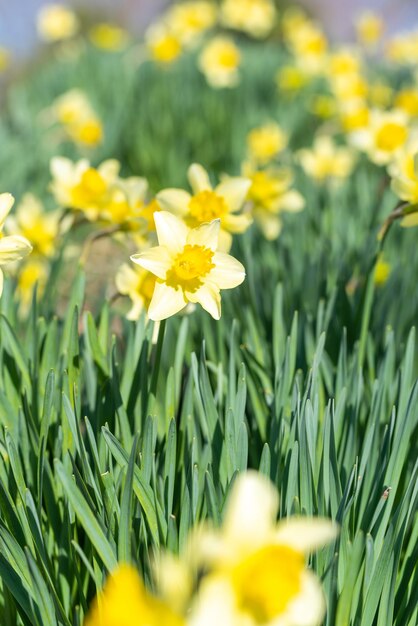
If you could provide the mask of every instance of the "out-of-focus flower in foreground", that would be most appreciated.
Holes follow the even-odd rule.
[[[352,172],[355,162],[355,153],[351,148],[344,146],[338,146],[330,136],[316,136],[311,149],[302,149],[298,151],[299,160],[307,175],[317,181],[322,182],[329,179],[340,180],[347,178]]]
[[[37,17],[37,26],[38,32],[42,39],[48,42],[53,42],[66,39],[72,37],[78,32],[79,26],[79,21],[75,13],[71,9],[61,4],[53,3],[42,6]]]
[[[137,265],[133,267],[127,264],[123,264],[117,272],[115,280],[118,291],[121,295],[125,295],[129,297],[132,303],[132,307],[128,312],[126,316],[128,320],[138,320],[143,310],[148,310],[154,291],[156,279],[155,275],[142,268]]]
[[[212,39],[204,48],[199,58],[199,66],[209,84],[215,88],[231,88],[237,85],[239,81],[239,68],[241,61],[241,53],[233,40],[225,36],[217,36]]]
[[[370,114],[368,126],[352,133],[351,138],[353,144],[358,148],[366,153],[371,161],[378,165],[387,165],[394,160],[406,144],[408,137],[408,118],[403,112],[396,110],[383,112],[378,110],[372,110]]]
[[[241,263],[231,256],[217,251],[220,226],[220,220],[214,220],[191,229],[180,219],[169,212],[161,211],[154,214],[159,245],[144,252],[131,256],[131,260],[158,277],[148,312],[149,318],[155,321],[163,320],[175,314],[186,307],[189,302],[198,303],[216,319],[220,319],[221,311],[220,289],[232,289],[242,283],[245,277],[245,270]]]
[[[89,37],[91,41],[96,47],[109,51],[114,52],[122,50],[127,46],[129,39],[128,31],[114,24],[105,22],[101,22],[94,25],[89,32]]]
[[[394,107],[401,110],[406,114],[411,117],[418,117],[418,88],[415,87],[401,89],[396,95],[394,103]]]
[[[247,136],[247,147],[249,160],[259,165],[265,165],[270,162],[281,152],[286,148],[288,141],[288,136],[276,122],[271,122],[255,128],[250,131]]]
[[[391,187],[395,194],[402,200],[413,205],[418,203],[418,141],[415,137],[406,148],[401,152],[396,160],[389,166],[388,170],[391,177]],[[418,213],[413,213],[402,219],[402,226],[416,226],[418,223]]]
[[[163,602],[146,591],[143,582],[138,573],[134,568],[128,565],[120,565],[108,578],[102,592],[98,596],[94,602],[91,609],[84,622],[84,626],[183,626],[184,620],[174,612]]]
[[[373,47],[378,44],[383,34],[385,28],[385,24],[381,16],[374,12],[369,10],[368,10],[361,13],[356,20],[355,25],[358,41],[367,47]]]
[[[251,186],[248,193],[248,199],[252,204],[252,214],[256,223],[258,224],[265,238],[269,240],[274,240],[279,236],[282,227],[281,214],[284,212],[299,212],[305,207],[305,201],[303,197],[298,191],[290,189],[292,182],[292,174],[290,170],[286,169],[268,169],[251,173],[245,170],[251,181]]]
[[[32,251],[32,247],[29,241],[25,238],[19,235],[4,236],[2,232],[6,219],[14,203],[14,199],[12,195],[8,193],[2,193],[0,196],[0,267],[20,260],[27,256]],[[0,268],[0,296],[1,296],[3,289],[3,273]]]
[[[220,531],[204,528],[197,532],[194,545],[196,559],[200,560],[207,574],[203,579],[190,620],[191,626],[205,626],[239,624],[250,626],[271,625],[289,626],[300,625],[309,626],[320,625],[325,613],[325,602],[319,579],[305,565],[305,555],[322,547],[337,537],[337,526],[328,520],[316,518],[295,518],[276,523],[278,499],[276,490],[268,480],[255,472],[250,471],[237,479],[230,497],[223,525]]]
[[[166,189],[157,194],[157,199],[161,207],[183,218],[189,227],[193,228],[216,219],[220,219],[220,226],[219,249],[225,252],[230,250],[232,243],[232,235],[245,232],[251,223],[251,217],[246,213],[240,212],[244,204],[251,182],[247,177],[227,177],[213,189],[207,171],[200,164],[192,164],[188,171],[188,178],[193,191],[193,195],[181,189]]]
[[[7,229],[8,233],[21,235],[26,239],[30,241],[33,248],[33,254],[43,257],[49,257],[54,254],[58,240],[62,211],[58,210],[46,212],[40,200],[32,194],[29,193],[24,195],[14,214],[8,218]]]
[[[276,23],[277,13],[274,4],[271,0],[223,0],[221,7],[221,21],[226,27],[241,31],[255,38],[262,38],[268,35],[271,31]]]

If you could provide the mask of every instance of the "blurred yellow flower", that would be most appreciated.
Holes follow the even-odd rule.
[[[112,23],[101,22],[101,23],[96,24],[90,29],[89,34],[90,40],[95,46],[104,50],[111,51],[113,52],[122,50],[126,47],[129,40],[128,32],[124,29]]]
[[[96,116],[88,119],[83,120],[78,123],[66,126],[69,137],[75,142],[90,147],[94,147],[100,144],[103,138],[103,128],[100,120]]]
[[[327,70],[331,79],[340,76],[344,76],[359,75],[361,68],[361,60],[357,51],[347,47],[343,47],[330,54],[328,60],[328,66]]]
[[[49,264],[43,259],[38,256],[33,257],[29,256],[22,264],[19,268],[17,276],[17,289],[19,293],[19,302],[20,306],[19,311],[20,315],[26,315],[32,301],[34,287],[37,285],[37,293],[38,297],[42,296],[48,277]]]
[[[311,149],[302,149],[298,151],[299,160],[307,175],[320,182],[330,179],[343,179],[348,177],[352,172],[355,162],[355,153],[351,148],[344,146],[339,146],[328,136],[317,136]]]
[[[115,281],[117,289],[120,294],[128,296],[132,302],[132,306],[126,316],[130,320],[138,320],[143,310],[147,310],[151,301],[155,287],[156,277],[151,273],[138,266],[131,267],[127,264],[123,264],[117,272]]]
[[[346,102],[341,101],[340,106],[339,115],[344,131],[348,133],[368,126],[370,112],[366,102],[361,99],[353,99]]]
[[[208,83],[215,88],[230,88],[236,86],[239,81],[239,68],[241,61],[241,54],[238,47],[235,44],[232,39],[224,36],[216,36],[205,47],[199,57],[199,67],[205,76]]]
[[[391,187],[395,194],[402,200],[411,204],[418,204],[418,141],[415,137],[398,156],[394,162],[389,166],[388,171],[391,177]],[[417,214],[412,214],[403,219],[402,224],[406,226],[415,225],[418,223],[418,218]]]
[[[193,195],[181,189],[166,189],[157,194],[157,200],[161,207],[183,218],[189,227],[193,228],[216,219],[220,219],[219,249],[225,252],[230,250],[232,243],[232,234],[244,233],[251,223],[251,217],[244,213],[239,213],[243,207],[251,182],[247,177],[227,177],[213,189],[208,174],[200,164],[192,164],[188,171],[188,178],[193,191]]]
[[[226,27],[245,32],[247,34],[256,38],[262,38],[268,35],[272,30],[276,22],[277,14],[273,0],[223,0],[221,7],[221,21]]]
[[[145,252],[131,256],[131,260],[155,275],[157,279],[152,299],[148,311],[149,318],[156,321],[168,318],[186,307],[189,302],[198,303],[215,319],[219,319],[221,315],[221,305],[220,290],[233,288],[241,284],[245,278],[245,270],[241,263],[228,254],[217,252],[220,226],[220,220],[214,220],[190,230],[183,221],[171,213],[162,210],[154,215],[159,245]]]
[[[217,8],[210,0],[188,0],[187,1],[176,4],[169,9],[165,15],[163,20],[176,38],[186,46],[192,44],[206,31],[214,26],[217,20]]]
[[[182,54],[182,46],[179,39],[171,30],[161,23],[155,23],[148,28],[145,35],[145,40],[151,59],[159,63],[168,65],[174,62]]]
[[[366,46],[375,46],[380,40],[383,34],[385,28],[385,24],[381,16],[374,12],[369,10],[367,10],[359,15],[355,23],[357,37],[359,42]]]
[[[80,89],[72,89],[55,99],[51,107],[52,117],[62,124],[69,138],[75,142],[90,147],[95,147],[103,140],[103,127],[86,94]]]
[[[258,224],[265,238],[269,240],[274,240],[279,236],[282,227],[281,214],[284,212],[299,212],[305,207],[305,201],[302,195],[295,190],[290,189],[293,177],[291,171],[287,169],[271,169],[252,172],[251,174],[249,170],[244,169],[251,181],[251,186],[248,193],[248,199],[252,204],[252,214],[256,223]]]
[[[84,626],[183,626],[184,622],[182,618],[174,613],[165,603],[147,592],[139,575],[135,569],[128,565],[120,565],[108,578],[102,592],[96,598],[84,622]]]
[[[305,555],[334,540],[338,532],[337,526],[329,520],[318,518],[298,517],[277,523],[278,496],[274,487],[266,478],[251,470],[237,478],[228,502],[226,515],[221,530],[204,528],[197,532],[194,540],[195,558],[199,558],[207,574],[202,581],[196,603],[189,620],[191,626],[212,626],[216,624],[244,624],[249,626],[264,625],[292,625],[316,626],[320,624],[325,614],[325,602],[320,582],[316,575],[305,567]]]
[[[48,257],[53,255],[57,246],[60,227],[60,221],[62,217],[62,211],[58,210],[46,212],[40,200],[32,194],[28,193],[23,196],[14,214],[9,217],[7,227],[9,233],[21,235],[30,241],[33,248],[33,254]]]
[[[383,259],[383,257],[379,255],[375,268],[374,277],[374,281],[377,286],[383,286],[387,281],[389,277],[391,270],[391,265]]]
[[[14,199],[12,195],[8,193],[2,193],[0,196],[0,268],[1,267],[22,259],[32,252],[32,247],[29,241],[25,238],[19,235],[4,236],[2,231],[5,224],[5,221],[14,203]],[[3,290],[3,283],[4,279],[2,270],[0,269],[0,297]]]
[[[5,48],[1,46],[0,47],[0,73],[6,70],[9,66],[11,55],[10,56],[10,51]]]
[[[386,54],[390,60],[398,63],[413,66],[415,66],[418,61],[418,28],[409,32],[404,32],[397,35],[388,42],[386,49]]]
[[[288,136],[280,126],[276,122],[271,122],[255,128],[250,131],[247,136],[247,148],[249,159],[257,164],[264,165],[271,161],[281,152],[286,148],[288,141]]]
[[[418,88],[405,88],[400,91],[396,95],[394,103],[394,107],[401,110],[409,116],[412,117],[418,117]]]
[[[51,3],[41,7],[37,17],[37,27],[39,35],[47,42],[52,42],[67,39],[73,36],[78,32],[79,26],[79,20],[73,11],[64,5],[56,3]]]
[[[369,85],[368,94],[368,100],[372,107],[376,107],[381,109],[385,109],[391,104],[393,97],[393,90],[388,84],[383,81],[376,81]]]
[[[286,65],[279,69],[276,75],[276,82],[279,90],[290,93],[295,93],[301,90],[306,85],[309,80],[309,78],[299,66]]]
[[[337,110],[337,104],[335,99],[333,96],[322,94],[315,96],[312,100],[310,104],[310,109],[312,113],[319,117],[323,119],[328,119],[332,117],[336,114]]]
[[[312,74],[316,74],[323,71],[327,63],[327,55],[328,43],[324,34],[318,25],[313,22],[304,19],[301,23],[296,22],[296,26],[285,33],[288,46],[296,58],[299,65],[304,69],[305,73]]]
[[[352,133],[351,138],[353,144],[366,153],[371,161],[379,165],[386,165],[393,161],[405,145],[408,138],[408,122],[407,117],[403,112],[395,110],[387,111],[371,110],[370,114],[368,126]]]

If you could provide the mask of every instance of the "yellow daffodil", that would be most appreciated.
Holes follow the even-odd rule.
[[[34,287],[37,285],[37,297],[42,296],[48,277],[48,273],[49,265],[47,261],[37,256],[29,256],[22,264],[19,268],[17,276],[17,290],[19,294],[19,312],[22,316],[26,315],[32,301]]]
[[[163,320],[175,314],[186,307],[189,302],[198,303],[216,319],[220,319],[221,311],[220,289],[232,289],[242,283],[245,277],[245,270],[241,263],[228,254],[217,252],[220,226],[220,220],[214,220],[191,229],[180,219],[174,215],[162,210],[154,215],[159,245],[147,251],[132,256],[131,260],[158,277],[148,312],[149,318],[155,321]]]
[[[67,39],[73,36],[78,32],[79,26],[79,20],[73,11],[64,5],[56,3],[52,3],[43,6],[40,10],[37,17],[37,26],[39,35],[47,42],[52,42]]]
[[[379,256],[375,267],[374,276],[374,280],[375,284],[379,287],[383,286],[387,281],[389,277],[391,270],[391,266],[388,262],[384,260],[382,256]]]
[[[356,30],[358,41],[362,44],[369,47],[375,46],[380,40],[384,31],[385,25],[383,19],[375,12],[368,10],[359,15],[355,23]]]
[[[407,118],[403,112],[394,110],[384,112],[377,110],[370,111],[369,123],[367,127],[354,132],[351,136],[354,145],[367,154],[371,161],[379,165],[386,165],[395,159],[407,142],[408,136],[408,123]]]
[[[169,65],[178,59],[182,52],[182,45],[180,39],[165,25],[161,23],[155,23],[147,29],[145,36],[146,45],[150,56],[152,60],[163,65]]]
[[[393,90],[388,84],[383,81],[377,81],[370,84],[368,90],[368,100],[371,106],[376,108],[385,109],[391,104],[393,97]]]
[[[402,152],[398,156],[396,160],[389,166],[388,170],[391,177],[391,187],[395,194],[402,200],[410,204],[418,204],[418,141],[415,137]],[[418,224],[418,214],[415,213],[405,217],[402,221],[402,226],[414,226]]]
[[[232,39],[224,36],[217,36],[210,41],[205,47],[199,57],[199,67],[209,84],[215,88],[231,88],[237,85],[239,81],[239,68],[241,61],[241,54],[238,47],[235,44]]]
[[[213,189],[208,174],[200,164],[192,164],[188,171],[188,178],[193,191],[193,195],[181,189],[166,189],[157,194],[157,200],[161,207],[182,217],[188,225],[192,228],[215,219],[220,219],[220,226],[219,249],[225,252],[230,250],[232,243],[232,234],[244,233],[251,223],[250,215],[243,213],[239,213],[243,207],[251,182],[247,177],[230,177],[225,179]]]
[[[338,114],[344,131],[348,133],[367,127],[369,123],[370,110],[366,102],[361,98],[359,99],[348,100],[348,102],[343,101],[339,103],[339,110]]]
[[[7,227],[9,233],[22,235],[26,239],[30,241],[33,248],[33,254],[48,257],[54,254],[60,229],[60,221],[62,217],[62,211],[58,210],[46,212],[40,200],[30,193],[24,195],[16,210],[15,214],[9,218]]]
[[[94,110],[86,94],[81,89],[73,89],[58,97],[53,103],[51,107],[52,117],[64,126],[65,131],[70,139],[75,142],[86,146],[93,147],[97,146],[103,139],[103,129],[102,124]]]
[[[1,267],[22,259],[32,252],[32,247],[27,239],[19,235],[4,236],[2,232],[7,217],[14,203],[14,199],[12,195],[8,193],[2,193],[0,196],[0,297],[3,290],[3,274]]]
[[[332,96],[319,94],[321,95],[317,95],[311,100],[309,108],[312,113],[322,119],[327,119],[331,118],[336,114],[337,110],[337,104],[335,98]]]
[[[324,34],[318,25],[310,21],[304,21],[292,30],[289,30],[286,35],[287,43],[296,58],[299,65],[304,68],[305,73],[310,74],[317,74],[323,71],[327,61],[327,55],[328,43]]]
[[[278,89],[286,93],[293,94],[301,90],[308,82],[309,78],[303,70],[297,65],[286,65],[279,69],[276,75],[276,81]]]
[[[402,64],[413,66],[418,62],[418,28],[409,32],[404,32],[397,35],[390,40],[387,46],[386,51],[388,58],[392,61]]]
[[[127,264],[123,264],[119,269],[116,275],[116,286],[120,294],[128,296],[132,302],[132,306],[126,316],[128,320],[138,320],[143,310],[148,310],[154,291],[156,281],[156,277],[151,273],[138,266],[131,267]]]
[[[79,123],[67,126],[67,130],[68,136],[76,143],[89,147],[95,147],[101,143],[103,138],[103,129],[101,121],[96,117],[91,117],[91,118],[83,120]]]
[[[298,154],[299,160],[307,175],[316,180],[322,182],[328,179],[335,179],[335,180],[347,178],[351,173],[353,169],[355,161],[355,153],[350,147],[336,145],[330,136],[317,136],[313,144],[312,149],[305,149],[299,150]]]
[[[272,169],[268,170],[256,171],[252,173],[246,171],[251,181],[251,186],[248,193],[248,199],[252,204],[252,214],[256,223],[257,223],[266,239],[273,240],[279,236],[282,227],[281,214],[284,212],[299,212],[305,207],[305,201],[301,194],[295,190],[290,189],[292,182],[292,174],[290,170],[279,170]]]
[[[164,20],[172,33],[183,45],[187,46],[194,43],[205,32],[210,29],[216,24],[217,16],[217,9],[211,1],[207,0],[189,0],[172,6],[165,15]]]
[[[418,117],[418,88],[405,88],[398,92],[395,98],[394,107],[401,110],[406,114],[411,117]]]
[[[277,523],[278,497],[273,485],[265,478],[255,472],[250,471],[237,479],[229,499],[225,518],[221,530],[200,529],[195,538],[195,558],[200,559],[207,574],[202,581],[195,606],[189,620],[191,626],[235,625],[256,626],[319,626],[325,614],[325,602],[319,579],[314,573],[306,568],[304,555],[320,548],[337,537],[337,526],[326,519],[304,518],[293,518]]]
[[[288,140],[288,136],[278,124],[274,122],[270,122],[254,129],[249,132],[247,136],[247,148],[249,159],[255,163],[261,165],[265,165],[274,159],[278,154],[284,150],[287,145]]]
[[[126,565],[120,565],[108,578],[102,592],[98,595],[82,626],[183,626],[185,621],[175,613],[161,600],[147,592],[139,575],[133,567]]]
[[[96,24],[89,30],[89,36],[92,43],[97,47],[104,50],[114,52],[122,50],[126,47],[129,40],[128,32],[124,29],[112,23],[101,22],[101,23]]]
[[[11,56],[9,50],[1,46],[0,47],[0,73],[4,71],[9,67],[10,59]]]
[[[329,76],[332,78],[340,76],[349,76],[354,74],[359,75],[361,68],[361,60],[359,55],[356,50],[346,47],[337,50],[328,56],[328,62],[329,65],[328,70]]]
[[[223,0],[221,7],[221,18],[222,22],[226,27],[241,31],[255,38],[262,38],[267,36],[272,30],[276,22],[277,14],[273,0]]]

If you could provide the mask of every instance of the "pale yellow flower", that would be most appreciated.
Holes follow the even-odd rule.
[[[217,18],[217,8],[210,0],[186,0],[188,1],[176,4],[169,9],[164,17],[164,22],[176,38],[186,46],[194,43],[205,32],[210,29],[216,24]]]
[[[2,232],[7,217],[14,203],[14,199],[12,195],[8,193],[2,193],[0,196],[0,268],[9,264],[22,259],[32,252],[32,247],[29,241],[25,238],[19,235],[4,236]],[[3,290],[3,283],[4,279],[2,270],[0,269],[0,297]]]
[[[103,127],[101,121],[96,117],[91,117],[91,118],[83,120],[76,124],[69,125],[66,130],[70,138],[76,143],[89,147],[95,147],[101,143],[103,138]]]
[[[225,36],[217,36],[212,39],[204,48],[199,57],[199,67],[205,76],[208,83],[215,88],[231,88],[236,86],[239,81],[239,69],[241,62],[241,54],[239,49],[231,39]]]
[[[329,520],[305,517],[293,518],[277,523],[276,518],[278,506],[277,492],[270,481],[253,471],[249,471],[237,478],[229,499],[225,518],[221,530],[203,528],[197,533],[194,540],[195,558],[200,560],[207,575],[203,578],[196,601],[189,620],[190,626],[296,626],[319,626],[325,614],[325,602],[319,579],[305,564],[305,555],[334,540],[338,532],[337,526]]]
[[[372,107],[376,107],[381,109],[385,109],[391,104],[393,97],[393,90],[388,84],[383,81],[376,81],[369,85],[368,96],[368,100]],[[400,109],[403,107],[399,107]]]
[[[403,201],[412,204],[418,204],[418,141],[415,136],[389,167],[388,171],[391,177],[391,187],[395,194]],[[418,214],[412,214],[405,217],[402,221],[402,226],[414,226],[418,224]]]
[[[148,28],[145,35],[145,39],[148,51],[152,60],[153,60],[164,65],[169,65],[178,59],[182,52],[182,45],[179,38],[165,25],[162,23],[155,23]]]
[[[381,16],[374,12],[369,10],[367,10],[359,15],[355,23],[358,41],[366,46],[375,46],[381,39],[385,28],[385,24]]]
[[[22,264],[19,269],[17,276],[17,289],[19,296],[19,311],[20,315],[26,315],[29,309],[33,296],[33,291],[36,284],[37,287],[37,294],[38,298],[42,296],[47,282],[49,270],[49,265],[47,261],[37,256],[29,256]]]
[[[249,179],[244,177],[230,177],[225,179],[213,189],[208,174],[200,164],[192,164],[188,171],[188,178],[194,195],[180,189],[166,189],[157,194],[157,200],[161,207],[183,218],[189,227],[195,227],[215,219],[220,219],[220,227],[219,248],[226,253],[230,250],[232,243],[232,235],[245,232],[251,223],[250,215],[240,212],[243,207],[251,183]]]
[[[111,51],[113,52],[122,50],[127,46],[129,39],[129,35],[126,30],[114,24],[105,22],[95,24],[90,30],[89,33],[90,40],[95,46],[104,50]]]
[[[132,302],[132,306],[126,316],[128,320],[138,320],[143,310],[147,311],[153,295],[156,281],[156,276],[144,269],[138,266],[131,267],[127,264],[123,264],[118,271],[115,279],[117,288],[120,294],[128,296]]]
[[[350,147],[336,145],[330,136],[317,136],[311,149],[302,149],[298,151],[299,160],[307,175],[316,180],[322,182],[328,179],[342,180],[348,177],[352,172],[355,162],[355,152]]]
[[[7,227],[8,233],[21,235],[26,239],[30,241],[33,248],[33,254],[48,257],[54,255],[60,230],[60,221],[62,217],[62,211],[58,210],[46,212],[40,200],[32,194],[28,193],[23,196],[14,214],[9,217]]]
[[[51,107],[52,117],[63,125],[66,133],[71,140],[84,146],[93,147],[97,146],[103,139],[103,128],[100,120],[94,110],[85,92],[79,89],[72,89],[55,99]]]
[[[276,82],[279,90],[285,92],[292,94],[296,93],[302,89],[309,82],[309,78],[303,70],[302,68],[297,65],[286,65],[279,69],[276,75]]]
[[[262,38],[267,36],[272,30],[276,22],[277,14],[274,4],[272,0],[223,0],[221,7],[221,18],[222,22],[226,27],[241,31],[255,38]]]
[[[281,152],[286,148],[288,141],[288,136],[280,126],[276,122],[271,122],[255,128],[250,131],[247,136],[247,148],[249,159],[260,165],[265,165],[271,161]]]
[[[338,49],[329,55],[327,72],[330,78],[332,79],[336,77],[345,76],[358,75],[361,70],[361,58],[356,50],[348,47],[344,47],[339,49]]]
[[[1,46],[0,47],[0,73],[4,71],[9,67],[11,55],[9,50]]]
[[[139,575],[135,569],[128,565],[120,565],[108,578],[102,592],[96,598],[84,622],[84,626],[184,626],[185,622],[182,618],[172,611],[170,607],[156,597],[147,592]]]
[[[339,115],[344,131],[348,133],[367,127],[369,123],[370,111],[366,102],[362,99],[353,99],[346,102],[341,101],[340,106]]]
[[[148,311],[149,318],[157,322],[174,315],[186,307],[189,302],[198,303],[215,319],[219,319],[221,315],[221,305],[220,290],[233,288],[241,284],[245,277],[245,270],[241,263],[228,254],[217,252],[220,224],[219,219],[201,225],[190,230],[183,221],[171,213],[161,211],[154,214],[159,245],[145,252],[131,256],[131,260],[155,275],[157,279],[152,299]]]
[[[390,40],[386,48],[386,52],[389,59],[395,62],[406,65],[415,66],[418,61],[418,29],[415,30],[398,34]]]
[[[337,104],[335,99],[333,96],[322,94],[320,94],[313,97],[309,107],[312,113],[319,117],[323,119],[328,119],[333,117],[337,112]]]
[[[407,116],[403,112],[394,110],[384,112],[377,110],[371,110],[368,126],[352,133],[351,138],[353,144],[366,153],[371,161],[379,165],[386,165],[395,159],[407,142],[409,129]]]
[[[384,260],[382,256],[379,256],[375,267],[374,276],[374,280],[375,284],[379,287],[384,285],[387,281],[390,275],[391,270],[391,266],[388,262]]]
[[[401,110],[406,114],[411,117],[418,117],[418,88],[405,88],[398,92],[395,98],[394,107]]]
[[[324,71],[327,63],[327,58],[328,42],[323,32],[317,24],[308,20],[304,20],[297,25],[293,30],[289,30],[286,34],[287,43],[290,49],[296,58],[297,62],[304,70],[308,74],[317,74]]]
[[[252,205],[252,214],[256,223],[257,223],[266,239],[273,240],[279,236],[282,227],[281,214],[284,212],[299,212],[305,207],[305,201],[302,195],[295,190],[290,189],[293,177],[291,171],[287,169],[268,169],[251,173],[245,169],[252,183],[248,193],[248,199]]]
[[[73,11],[64,5],[55,3],[42,6],[37,17],[37,26],[39,35],[47,42],[52,42],[67,39],[73,36],[78,32],[79,26],[79,20]]]

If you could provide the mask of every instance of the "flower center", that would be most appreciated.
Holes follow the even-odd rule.
[[[224,199],[213,191],[206,190],[198,193],[190,199],[189,207],[190,215],[193,219],[194,224],[198,225],[202,223],[209,222],[215,219],[220,218],[227,213],[227,207]]]
[[[97,170],[93,168],[88,168],[83,174],[80,181],[72,190],[72,202],[76,208],[87,208],[92,203],[102,199],[103,194],[107,191],[107,186],[106,182]]]
[[[166,281],[167,285],[175,288],[181,288],[186,291],[196,291],[202,284],[201,278],[207,275],[214,266],[212,260],[214,252],[208,248],[196,245],[186,245],[182,251],[175,257],[173,265],[166,275]]]
[[[279,616],[287,609],[288,605],[298,594],[301,588],[301,577],[304,566],[303,555],[286,546],[270,545],[261,549],[236,566],[232,574],[233,583],[240,609],[250,614],[257,623],[268,623]]]
[[[220,51],[218,60],[220,66],[229,69],[235,69],[239,63],[240,58],[239,57],[239,53],[233,48],[226,47]]]
[[[407,137],[407,132],[404,126],[394,122],[388,122],[379,129],[376,136],[376,145],[378,149],[386,151],[392,151],[403,145]]]

